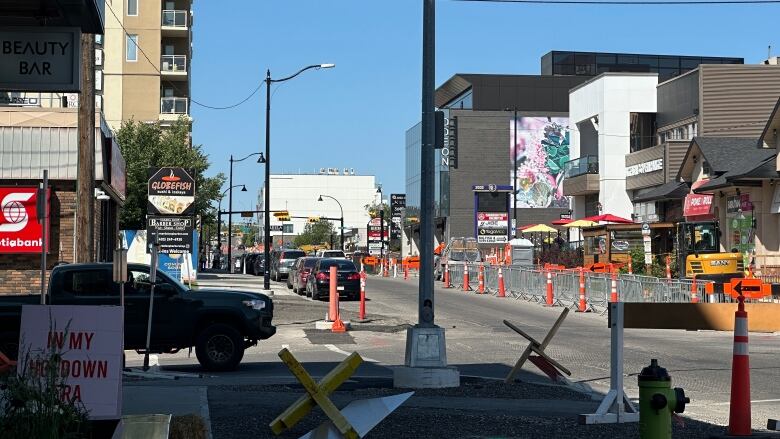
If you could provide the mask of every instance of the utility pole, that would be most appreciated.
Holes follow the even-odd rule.
[[[78,113],[78,146],[77,161],[76,216],[74,238],[76,245],[75,262],[94,262],[94,240],[95,202],[94,189],[95,175],[95,101],[94,34],[82,33],[81,38],[81,88],[79,96]]]
[[[423,0],[422,101],[421,183],[420,196],[421,225],[420,230],[420,269],[418,311],[418,323],[407,331],[407,338],[404,367],[394,368],[394,386],[402,388],[459,387],[459,372],[455,368],[447,367],[445,334],[444,328],[434,325],[434,295],[433,260],[435,183],[435,104],[434,100],[435,86],[435,0]]]

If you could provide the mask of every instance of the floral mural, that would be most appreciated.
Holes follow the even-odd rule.
[[[517,127],[512,127],[514,120],[510,120],[510,161],[517,164],[517,180],[514,185],[516,189],[516,208],[548,208],[552,207],[569,208],[569,200],[563,194],[564,165],[569,159],[570,133],[568,127],[568,118],[523,117],[517,119]],[[511,174],[510,181],[515,176]],[[512,145],[516,138],[514,148]]]

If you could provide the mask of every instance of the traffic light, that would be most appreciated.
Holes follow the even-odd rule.
[[[290,221],[291,219],[289,215],[284,216],[280,215],[275,215],[278,221],[284,222],[286,221]]]
[[[316,216],[311,216],[308,218],[308,222],[311,223],[316,223],[320,221],[320,217]]]
[[[288,219],[290,215],[288,211],[284,210],[286,211],[278,211],[273,213],[274,216],[278,218],[283,217],[288,217]]]

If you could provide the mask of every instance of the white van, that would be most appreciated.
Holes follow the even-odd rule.
[[[344,252],[341,250],[317,250],[316,257],[324,258],[339,259],[347,259]]]

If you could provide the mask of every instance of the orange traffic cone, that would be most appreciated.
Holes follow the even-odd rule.
[[[469,291],[470,289],[469,282],[469,278],[468,265],[464,263],[463,283],[462,290],[465,291]]]
[[[554,295],[551,271],[545,269],[546,273],[546,306],[553,306],[554,302]]]
[[[728,434],[735,436],[751,436],[751,412],[750,389],[749,347],[748,338],[748,315],[744,307],[744,298],[741,294],[738,298],[738,309],[735,314],[733,356]]]
[[[699,301],[697,294],[697,288],[696,275],[694,275],[692,279],[690,295],[691,297],[691,303],[698,303]]]
[[[480,264],[479,268],[478,277],[478,292],[479,294],[483,294],[485,293],[484,272],[484,266]]]
[[[342,333],[346,332],[346,327],[343,322],[340,318],[340,316],[336,318],[336,319],[333,323],[331,329],[333,333]]]
[[[584,271],[581,266],[579,269],[579,307],[577,312],[587,312],[587,304],[586,297],[585,282]]]
[[[499,265],[498,272],[498,297],[506,297],[505,292],[505,286],[504,279],[502,271],[502,269]]]
[[[610,302],[614,303],[618,302],[617,281],[617,273],[616,271],[612,271],[611,278],[611,283]]]

